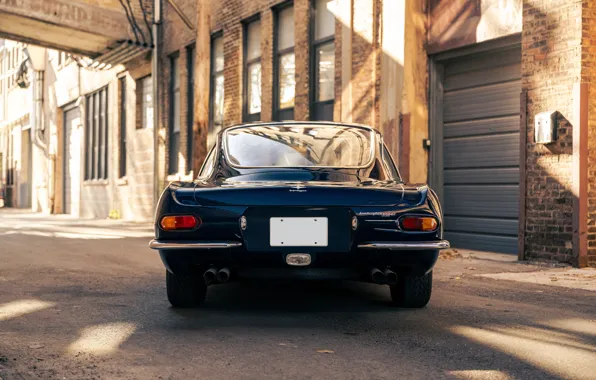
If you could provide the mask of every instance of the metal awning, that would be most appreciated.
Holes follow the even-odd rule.
[[[91,69],[100,70],[107,70],[120,64],[124,64],[142,55],[152,51],[153,46],[148,44],[139,43],[131,40],[127,40],[118,44],[114,47],[93,58],[83,57],[74,57],[81,66]]]

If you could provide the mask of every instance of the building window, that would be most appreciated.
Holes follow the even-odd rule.
[[[260,119],[261,107],[261,24],[260,20],[255,20],[245,25],[244,56],[244,99],[243,103],[244,113],[244,120],[248,122],[253,121],[257,121]]]
[[[294,41],[295,41],[294,24],[294,8],[291,6],[281,9],[276,13],[275,46],[274,102],[275,110],[274,116],[276,120],[289,120],[294,119],[295,87],[296,87]]]
[[[220,34],[213,37],[211,47],[211,81],[210,85],[211,89],[210,108],[210,122],[209,144],[214,143],[214,136],[223,128],[224,118],[224,53],[223,36]]]
[[[325,120],[329,121],[333,120],[333,113],[335,93],[335,45],[334,41],[335,29],[335,19],[333,13],[330,12],[329,5],[333,0],[314,0],[314,29],[311,52],[313,53],[311,77],[313,81],[312,87],[314,91],[311,97],[311,118],[314,120]]]
[[[14,142],[14,138],[12,130],[9,128],[7,129],[8,139],[7,156],[6,163],[7,167],[6,180],[6,186],[14,186],[14,171],[15,163],[13,162],[14,158],[13,156]]]
[[[104,180],[108,178],[108,88],[106,87],[86,96],[86,124],[85,133],[86,137],[85,142],[86,161],[85,168],[85,180]]]
[[[173,174],[178,173],[179,167],[180,137],[180,83],[179,60],[178,54],[174,56],[170,57],[170,89],[169,124],[169,166],[168,164],[169,174]]]
[[[4,79],[2,76],[3,74],[1,68],[2,70],[2,65],[1,56],[0,58],[0,120],[1,122],[4,118],[4,103],[5,105],[4,96]]]
[[[127,161],[126,157],[127,151],[127,94],[126,77],[124,77],[119,79],[120,87],[120,99],[119,106],[120,124],[119,133],[120,137],[119,156],[119,177],[121,178],[126,176],[126,169]]]
[[[187,47],[186,53],[187,59],[187,148],[187,155],[186,172],[189,173],[192,169],[193,154],[194,135],[193,131],[194,117],[194,96],[195,74],[195,45]]]
[[[141,109],[141,122],[138,128],[153,128],[153,84],[152,77],[149,75],[137,81],[137,86],[140,86],[140,93],[141,99],[140,103]]]

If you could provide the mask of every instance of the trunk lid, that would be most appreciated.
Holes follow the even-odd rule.
[[[243,183],[221,184],[220,186],[196,185],[194,194],[196,203],[203,206],[267,206],[271,207],[284,206],[290,207],[295,206],[306,206],[351,207],[392,206],[401,204],[404,197],[404,188],[400,183],[376,182],[364,182],[360,183],[348,182],[320,182],[316,183],[310,182],[257,182],[255,183]]]

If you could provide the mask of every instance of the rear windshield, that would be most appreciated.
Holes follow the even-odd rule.
[[[231,165],[241,167],[320,167],[343,168],[360,168],[368,166],[374,158],[373,146],[373,132],[369,129],[350,126],[320,125],[279,125],[251,126],[229,129],[225,134],[225,151],[226,157]]]

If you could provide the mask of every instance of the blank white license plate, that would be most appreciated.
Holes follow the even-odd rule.
[[[297,217],[299,218],[270,218],[270,246],[275,247],[326,247],[328,244],[328,219],[325,217],[309,218]]]

